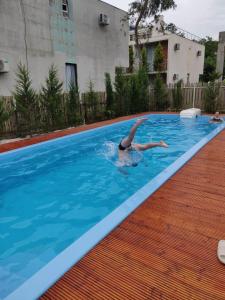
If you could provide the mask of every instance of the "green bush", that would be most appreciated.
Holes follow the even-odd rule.
[[[157,74],[156,78],[154,82],[154,102],[155,110],[158,111],[162,111],[166,110],[169,106],[168,95],[165,84],[161,78],[160,74]]]
[[[133,114],[134,114],[140,111],[140,109],[139,104],[140,106],[139,99],[140,90],[139,87],[139,82],[138,75],[136,74],[132,74],[129,79],[129,90],[130,108],[130,113]]]
[[[163,66],[164,58],[163,48],[160,42],[155,49],[154,58],[154,70],[158,72],[162,71],[163,70]]]
[[[122,116],[128,114],[129,114],[130,108],[129,89],[129,81],[128,77],[123,74],[122,68],[118,67],[116,69],[115,81],[114,85],[115,89],[115,98],[114,107],[115,115],[118,116]]]
[[[56,129],[62,128],[65,122],[62,109],[62,88],[63,84],[58,78],[57,70],[55,66],[53,65],[52,65],[49,70],[48,77],[47,77],[45,82],[45,86],[42,86],[41,92],[41,96],[42,104],[46,112],[44,120],[44,124],[45,124],[47,130]]]
[[[93,122],[97,120],[98,114],[98,107],[99,109],[98,102],[98,96],[96,92],[94,90],[94,85],[92,81],[90,81],[89,84],[89,88],[88,92],[84,94],[84,101],[85,117],[85,121],[88,122]]]
[[[182,88],[182,80],[179,80],[175,85],[172,91],[173,101],[173,108],[177,109],[175,110],[177,111],[181,109],[182,107],[183,98],[182,91],[181,86]]]
[[[3,100],[4,101],[1,97],[0,99],[0,133],[3,129],[4,125],[4,123],[9,119],[10,115],[6,110],[4,106]]]
[[[149,110],[149,83],[148,74],[145,67],[140,67],[137,75],[138,79],[138,92],[139,90],[138,97],[138,107],[137,111],[140,112],[144,112]]]
[[[38,99],[37,95],[35,91],[32,87],[32,81],[30,77],[29,71],[27,70],[26,66],[20,63],[18,66],[18,70],[16,74],[17,79],[16,80],[16,85],[15,90],[13,93],[16,103],[16,108],[17,124],[18,134],[21,135],[28,133],[31,135],[34,131],[36,131],[39,126],[39,119],[40,121]]]
[[[69,86],[69,92],[66,99],[67,109],[67,113],[68,125],[70,126],[74,126],[77,124],[81,123],[80,112],[80,101],[79,90],[77,86],[73,83],[72,82]]]
[[[209,82],[205,91],[204,106],[205,112],[210,113],[214,113],[217,109],[217,104],[220,88],[220,84],[215,82]]]
[[[115,113],[113,109],[114,109],[114,94],[112,85],[111,78],[109,73],[105,73],[105,81],[106,99],[106,105],[105,114],[107,119],[112,118],[114,117]]]
[[[134,54],[133,47],[131,46],[129,46],[129,72],[132,73],[133,73],[134,69]]]

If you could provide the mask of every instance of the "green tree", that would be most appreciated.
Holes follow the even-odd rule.
[[[79,117],[80,105],[80,101],[79,90],[75,83],[71,83],[69,86],[69,91],[67,99],[67,110],[68,122],[69,126],[73,126],[80,122],[81,121]]]
[[[128,16],[130,20],[131,25],[134,25],[135,35],[135,41],[137,49],[138,55],[140,54],[140,47],[138,33],[139,29],[144,26],[148,27],[153,17],[157,17],[162,12],[172,8],[175,9],[176,5],[174,0],[135,0],[130,3],[130,7],[128,12]]]
[[[205,91],[204,106],[205,112],[210,113],[215,113],[216,109],[217,109],[217,105],[220,89],[220,84],[215,82],[209,82],[207,87]]]
[[[47,129],[55,129],[62,128],[65,120],[63,119],[62,104],[62,90],[63,82],[61,82],[58,78],[58,73],[56,68],[53,64],[51,66],[48,73],[48,77],[47,77],[45,82],[45,86],[42,86],[41,93],[42,104],[46,110],[45,122],[47,126]]]
[[[112,117],[114,114],[113,110],[114,100],[114,94],[112,85],[111,78],[109,73],[105,73],[105,81],[106,97],[106,116],[108,117]]]
[[[173,101],[173,106],[176,110],[177,111],[181,109],[182,108],[182,104],[183,98],[182,91],[181,86],[182,88],[182,80],[179,80],[175,85],[173,91],[172,89]]]
[[[143,47],[141,51],[141,62],[140,66],[144,69],[145,69],[146,72],[148,72],[148,66],[149,68],[148,64],[147,55],[147,51],[146,47]]]
[[[202,79],[205,82],[213,81],[219,78],[220,76],[221,75],[216,72],[217,51],[218,45],[218,41],[214,41],[212,38],[207,36],[206,38],[201,40],[201,43],[205,45],[205,54],[204,69]]]
[[[161,44],[162,43],[158,43],[157,47],[155,48],[154,57],[154,70],[158,72],[162,71],[163,69],[164,57],[163,48]]]
[[[132,73],[133,73],[134,69],[134,54],[133,47],[131,46],[129,46],[129,72]]]
[[[129,102],[130,102],[129,99],[128,93],[129,95],[128,88],[128,80],[126,76],[124,75],[121,67],[117,67],[116,70],[115,81],[114,85],[115,89],[115,112],[117,116],[121,116],[127,113],[128,113],[130,105]]]
[[[18,68],[16,75],[17,79],[16,80],[16,85],[15,90],[13,93],[16,103],[16,109],[17,121],[18,133],[21,134],[27,133],[31,134],[36,129],[39,118],[38,110],[37,95],[35,91],[32,87],[32,81],[29,72],[24,64],[19,63]]]
[[[3,129],[4,125],[4,123],[9,119],[10,115],[6,110],[4,106],[3,100],[4,101],[1,97],[0,99],[0,133]]]
[[[130,108],[130,113],[135,114],[133,113],[137,113],[141,111],[140,106],[139,98],[140,92],[140,88],[138,75],[135,73],[131,75],[129,79],[129,90]]]
[[[165,30],[167,30],[171,32],[172,33],[176,34],[178,30],[175,24],[174,23],[170,23],[166,25]]]
[[[161,74],[157,74],[154,83],[154,102],[155,110],[158,111],[162,111],[166,110],[169,106],[168,95],[165,84],[164,83],[160,75]]]
[[[149,84],[148,71],[147,52],[146,48],[144,47],[141,52],[141,58],[142,56],[140,67],[139,65],[138,78],[138,83],[139,95],[138,99],[139,103],[138,107],[138,111],[141,112],[147,111],[149,108]]]
[[[97,94],[94,90],[94,85],[92,81],[90,81],[89,84],[89,89],[85,96],[85,103],[88,108],[89,109],[91,113],[91,117],[87,115],[89,120],[95,121],[97,120],[98,104],[98,98]]]

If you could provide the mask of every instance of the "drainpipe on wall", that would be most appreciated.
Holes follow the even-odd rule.
[[[21,10],[24,26],[24,35],[25,51],[25,56],[27,71],[28,69],[28,54],[27,39],[27,27],[25,13],[24,5],[23,0],[19,0]]]

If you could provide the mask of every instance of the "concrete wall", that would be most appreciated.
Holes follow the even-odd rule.
[[[15,83],[15,73],[17,69],[17,64],[20,62],[24,64],[28,64],[35,87],[39,86],[44,73],[47,74],[47,67],[49,62],[53,56],[52,42],[50,32],[49,19],[50,21],[49,10],[49,6],[48,1],[36,0],[38,1],[30,0],[23,0],[23,4],[21,7],[21,2],[17,0],[0,0],[0,59],[4,58],[9,62],[10,72],[6,73],[0,73],[0,95],[10,95]],[[24,22],[24,18],[26,18],[26,23]],[[27,56],[26,53],[26,45],[27,47]]]
[[[39,89],[44,82],[48,74],[49,67],[53,64],[57,67],[58,71],[59,77],[65,84],[65,63],[73,63],[78,65],[78,81],[81,92],[86,90],[88,81],[93,80],[96,90],[104,90],[104,72],[110,72],[112,76],[117,65],[128,66],[128,24],[122,25],[119,21],[126,13],[112,6],[101,1],[91,0],[69,0],[70,13],[69,18],[63,18],[61,0],[51,0],[47,1],[39,0],[0,0],[0,59],[6,59],[9,63],[10,71],[7,73],[0,73],[0,95],[10,95],[14,88],[17,68],[18,63],[21,62],[28,66],[35,89]],[[110,25],[103,28],[99,26],[98,21],[99,13],[105,13],[110,17],[111,21]]]
[[[113,78],[114,76],[116,66],[128,67],[129,63],[128,45],[129,35],[129,31],[128,22],[121,22],[121,20],[126,14],[125,12],[98,0],[75,0],[74,11],[75,18],[76,52],[76,57],[78,72],[78,82],[80,90],[83,91],[87,90],[90,81],[94,82],[94,89],[100,91],[105,90],[104,81],[104,73],[109,72]],[[110,19],[110,24],[106,26],[100,26],[98,21],[100,13],[106,14]]]
[[[167,84],[171,83],[175,83],[177,80],[173,81],[173,75],[178,73],[178,79],[183,79],[184,83],[188,82],[187,81],[187,75],[189,72],[189,83],[197,83],[199,80],[199,75],[203,73],[204,64],[205,46],[202,45],[194,41],[166,31],[165,33],[161,32],[156,28],[160,29],[160,26],[156,24],[152,30],[151,34],[144,35],[145,39],[143,36],[144,31],[140,31],[141,38],[139,42],[144,45],[145,43],[149,47],[159,42],[164,43],[168,43],[167,64]],[[174,52],[174,46],[176,43],[180,43],[180,50]],[[133,36],[131,41],[128,43],[135,48],[135,41]],[[197,51],[201,51],[201,56],[197,56]],[[130,31],[130,35],[134,36],[134,31]],[[136,60],[135,66],[138,66],[138,62]]]
[[[200,44],[174,34],[170,34],[168,41],[168,66],[167,79],[167,83],[174,83],[173,76],[174,74],[178,74],[178,80],[182,79],[186,84],[187,80],[187,75],[189,72],[189,83],[197,83],[199,80],[199,75],[204,73],[203,72],[204,63],[205,47]],[[173,46],[177,43],[181,44],[180,45],[180,50],[175,51]],[[197,56],[197,51],[201,51],[201,56]]]

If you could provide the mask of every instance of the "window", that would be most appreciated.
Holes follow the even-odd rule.
[[[69,17],[69,13],[68,0],[62,0],[62,8],[63,16],[65,17]]]
[[[77,86],[77,66],[76,64],[72,64],[66,63],[66,88],[68,92],[70,88],[70,85],[73,84]]]

